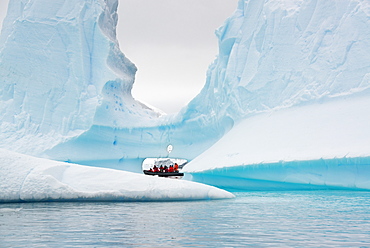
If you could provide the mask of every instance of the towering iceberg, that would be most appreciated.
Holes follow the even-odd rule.
[[[1,47],[0,60],[0,92],[1,134],[2,146],[30,154],[39,154],[70,137],[81,134],[95,124],[111,126],[129,125],[135,122],[140,122],[157,117],[158,113],[152,111],[133,99],[131,94],[136,68],[121,52],[116,37],[117,11],[117,0],[97,1],[77,1],[61,0],[50,2],[39,0],[10,0],[8,14],[4,22],[0,43]]]

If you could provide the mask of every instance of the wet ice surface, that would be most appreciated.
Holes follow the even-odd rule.
[[[237,198],[228,200],[187,202],[111,203],[48,203],[0,204],[0,238],[2,247],[27,247],[31,246],[62,247],[88,246],[99,247],[115,246],[128,247],[224,247],[263,246],[284,247],[288,246],[305,247],[358,247],[370,245],[370,192],[334,191],[298,191],[294,192],[255,192],[237,193]]]

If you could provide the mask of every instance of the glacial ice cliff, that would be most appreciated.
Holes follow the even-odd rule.
[[[136,68],[120,51],[115,35],[117,0],[61,1],[46,4],[40,0],[11,0],[8,13],[0,39],[0,147],[37,156],[44,156],[52,159],[134,171],[139,171],[143,158],[167,156],[166,148],[169,143],[175,147],[171,155],[175,157],[193,159],[184,169],[196,180],[226,188],[251,189],[326,187],[370,189],[368,174],[370,159],[370,134],[367,129],[370,123],[370,58],[368,48],[370,44],[370,2],[362,0],[272,0],[256,1],[240,0],[236,11],[216,33],[219,40],[219,55],[208,70],[206,84],[200,93],[176,116],[163,116],[134,100],[131,95]]]
[[[369,27],[370,5],[367,1],[355,0],[347,0],[339,1],[301,0],[245,1],[241,0],[235,12],[216,33],[219,40],[219,54],[217,59],[209,68],[206,85],[200,94],[189,104],[188,111],[189,115],[201,113],[208,115],[229,116],[235,121],[257,113],[318,101],[322,102],[329,98],[355,94],[361,92],[368,91],[370,87],[370,59],[368,49],[370,42],[370,31]]]
[[[21,152],[37,155],[70,137],[78,136],[93,125],[118,126],[127,126],[157,118],[158,114],[133,99],[131,94],[136,68],[120,51],[115,33],[117,21],[117,1],[77,1],[61,0],[50,2],[38,0],[12,0],[9,4],[8,14],[4,22],[0,43],[1,47],[0,60],[1,137],[2,145]]]

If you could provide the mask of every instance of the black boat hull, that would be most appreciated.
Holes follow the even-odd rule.
[[[145,175],[147,175],[163,177],[178,178],[182,178],[184,175],[184,173],[174,172],[152,172],[148,170],[145,170],[143,171]]]

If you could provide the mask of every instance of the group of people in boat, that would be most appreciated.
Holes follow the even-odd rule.
[[[171,173],[175,172],[178,173],[179,171],[179,167],[177,163],[176,163],[173,165],[168,166],[170,167],[166,166],[162,166],[162,165],[159,167],[158,168],[155,164],[152,169],[151,167],[149,171],[152,172],[156,172]]]

